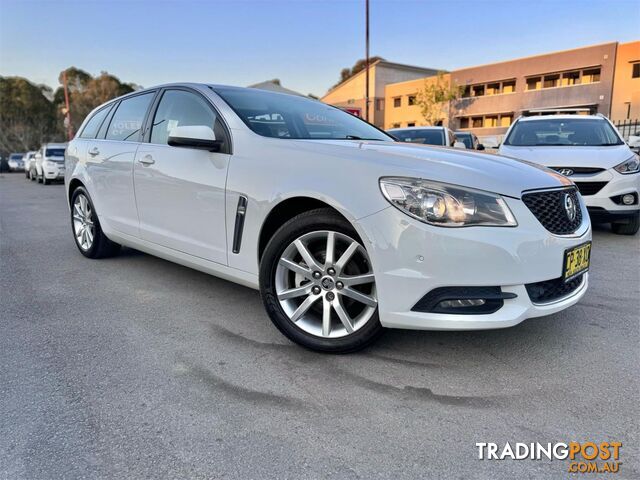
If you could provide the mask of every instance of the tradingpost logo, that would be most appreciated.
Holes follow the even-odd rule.
[[[501,445],[489,442],[476,442],[476,446],[478,450],[478,459],[483,460],[568,460],[568,473],[617,473],[621,465],[620,458],[621,442],[571,442],[565,443],[561,442],[544,444],[538,443],[523,443],[517,442],[513,444],[508,442]]]

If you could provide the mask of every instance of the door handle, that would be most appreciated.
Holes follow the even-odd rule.
[[[100,153],[97,147],[93,147],[93,148],[88,151],[88,152],[91,156],[95,156],[99,154]]]
[[[147,154],[148,155],[145,155],[138,160],[138,162],[144,165],[150,165],[155,163],[155,161],[151,155]]]

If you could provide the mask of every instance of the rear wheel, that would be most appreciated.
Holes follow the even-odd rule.
[[[639,231],[640,227],[640,214],[636,214],[635,216],[629,219],[627,223],[612,223],[612,231],[617,234],[622,235],[634,235]]]
[[[120,245],[108,239],[104,234],[101,228],[95,209],[87,192],[83,187],[78,187],[73,193],[71,201],[71,222],[72,230],[77,247],[84,256],[95,259],[109,257],[117,254],[120,249]]]
[[[379,321],[375,278],[368,254],[354,229],[347,221],[330,209],[318,209],[300,214],[283,225],[268,243],[261,262],[260,279],[262,298],[271,320],[282,333],[294,342],[311,349],[324,352],[341,353],[356,351],[372,343],[383,330]]]

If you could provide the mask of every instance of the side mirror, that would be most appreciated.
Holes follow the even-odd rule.
[[[459,141],[455,141],[453,146],[455,147],[453,148],[466,149],[466,146],[464,142]]]
[[[485,150],[485,148],[483,144],[478,144],[476,149],[479,151],[481,151]]]
[[[168,145],[176,147],[183,147],[200,149],[212,152],[219,152],[223,144],[223,140],[216,140],[212,127],[201,125],[194,126],[179,126],[174,128],[169,132]]]

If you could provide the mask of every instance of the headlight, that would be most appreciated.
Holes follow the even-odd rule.
[[[624,162],[614,167],[615,170],[622,174],[627,174],[638,173],[640,170],[640,161],[636,155],[634,155]]]
[[[493,193],[422,179],[401,177],[382,177],[380,181],[380,188],[386,199],[394,206],[405,213],[428,224],[447,227],[480,226],[517,226],[517,221],[501,196]]]

